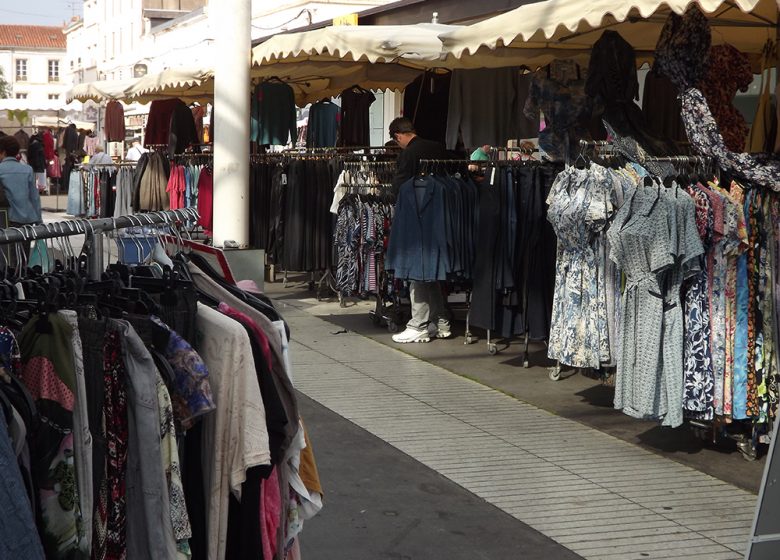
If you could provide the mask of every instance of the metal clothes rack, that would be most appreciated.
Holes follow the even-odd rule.
[[[323,154],[334,153],[356,153],[363,152],[363,154],[368,155],[373,151],[395,152],[400,151],[400,146],[391,146],[345,146],[325,147],[303,148],[291,148],[285,149],[280,152],[270,152],[273,153],[300,153],[304,154],[309,153]]]
[[[88,241],[92,241],[92,250],[89,256],[89,272],[92,279],[99,280],[103,269],[103,234],[117,230],[132,227],[144,227],[156,225],[173,226],[190,221],[196,221],[199,217],[198,211],[193,208],[180,209],[123,216],[115,218],[77,219],[33,225],[0,229],[0,245],[37,240],[58,238],[79,235],[85,235]]]
[[[432,171],[468,166],[470,167],[477,166],[481,168],[538,165],[546,163],[538,160],[493,159],[487,160],[453,159],[421,159],[420,162],[422,174]],[[466,301],[467,313],[464,345],[476,343],[478,338],[472,334],[470,330],[471,290],[466,290]],[[492,337],[492,333],[489,328],[486,332],[486,345],[489,355],[495,355],[499,353],[499,347]],[[530,336],[526,329],[524,337],[523,368],[530,368],[530,363],[529,355]],[[508,153],[512,152],[529,154],[538,152],[537,147],[532,150],[522,147],[496,148],[496,150],[503,150]]]

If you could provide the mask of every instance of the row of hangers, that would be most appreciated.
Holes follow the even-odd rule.
[[[36,326],[38,332],[52,332],[47,315],[60,309],[72,309],[117,318],[123,317],[126,313],[149,314],[157,306],[148,294],[159,294],[162,299],[175,299],[177,291],[192,288],[192,282],[168,266],[137,265],[133,267],[117,262],[109,265],[98,280],[90,279],[89,263],[91,252],[95,249],[92,243],[96,231],[88,220],[75,220],[36,226],[44,230],[45,250],[34,244],[31,256],[46,257],[46,270],[41,263],[32,265],[21,243],[1,246],[2,274],[0,281],[0,324],[19,328],[34,314],[39,316]],[[9,242],[8,230],[17,231],[25,241],[40,240],[31,228],[11,228],[0,231],[0,241]],[[172,232],[182,242],[177,244],[177,253],[183,252],[184,244],[176,222],[166,218],[164,227]],[[130,220],[133,226],[149,227],[152,223],[148,216],[140,215]],[[77,254],[71,240],[71,236],[85,234],[85,243]],[[164,247],[161,230],[157,228],[157,241]],[[140,255],[143,250],[139,241],[133,237]],[[17,285],[22,288],[24,299],[18,297]]]
[[[644,163],[662,163],[669,164],[675,172],[661,178],[664,185],[669,188],[675,184],[680,185],[688,185],[698,183],[705,184],[715,176],[717,171],[712,158],[695,155],[677,155],[673,156],[646,157]],[[579,169],[586,169],[591,163],[614,168],[624,167],[631,162],[622,154],[613,150],[614,145],[607,141],[596,141],[580,140],[580,151],[573,165]],[[643,182],[644,186],[656,186],[657,184],[651,176],[646,176]],[[643,162],[635,162],[641,166]],[[592,154],[587,152],[593,150]]]

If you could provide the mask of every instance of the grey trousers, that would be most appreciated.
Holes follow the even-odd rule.
[[[440,330],[449,330],[451,316],[449,310],[446,306],[441,288],[438,282],[428,282],[410,281],[410,294],[412,315],[411,319],[407,324],[407,328],[421,330],[426,329],[429,323],[434,323]]]

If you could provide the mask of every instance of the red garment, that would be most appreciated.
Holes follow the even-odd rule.
[[[198,205],[197,207],[200,218],[199,222],[208,235],[212,235],[213,231],[213,177],[212,172],[209,168],[205,167],[201,171],[198,183]]]
[[[169,202],[171,210],[180,209],[186,207],[185,199],[186,187],[185,170],[183,166],[174,164],[173,163],[166,190],[169,194]]]
[[[126,132],[125,130],[124,111],[122,104],[115,100],[108,102],[105,112],[105,123],[104,130],[107,142],[124,142]]]
[[[269,371],[273,371],[272,358],[269,339],[264,331],[248,316],[234,309],[223,302],[218,305],[218,310],[224,314],[236,320],[245,325],[250,329],[256,340],[259,344],[261,349]]]
[[[261,514],[261,534],[263,546],[263,552],[264,558],[274,558],[277,550],[277,536],[279,527],[281,523],[281,492],[277,469],[278,468],[274,467],[269,478],[262,481],[261,486],[261,498],[260,502]]]
[[[753,75],[748,55],[727,44],[713,46],[710,50],[708,72],[700,85],[700,89],[706,99],[712,114],[718,126],[728,149],[734,152],[743,152],[745,148],[745,142],[749,132],[749,127],[743,115],[734,105],[734,99],[737,91],[746,92],[753,80]]]
[[[54,137],[50,130],[46,129],[42,134],[44,151],[44,155],[47,163],[51,161],[56,158],[55,145]]]
[[[144,137],[145,146],[156,145],[169,145],[170,135],[171,118],[176,107],[182,103],[180,99],[175,99],[156,100],[151,103]]]

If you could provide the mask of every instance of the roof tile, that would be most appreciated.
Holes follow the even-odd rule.
[[[66,38],[61,27],[51,26],[21,25],[0,25],[0,49],[7,48],[30,48],[53,49],[66,50]]]

